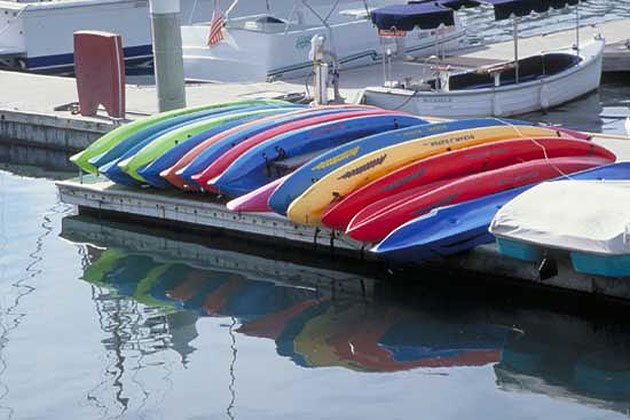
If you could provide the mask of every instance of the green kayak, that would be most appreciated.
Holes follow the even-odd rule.
[[[74,155],[70,158],[71,161],[85,171],[96,174],[98,169],[88,162],[94,157],[102,154],[129,136],[139,131],[172,118],[178,117],[189,114],[194,114],[201,111],[240,105],[271,104],[288,104],[288,102],[279,100],[246,100],[210,105],[205,105],[174,110],[157,114],[123,125],[109,132],[98,139],[86,149],[81,152]]]
[[[193,136],[221,125],[232,120],[258,115],[262,117],[270,113],[277,112],[277,109],[263,109],[254,111],[247,111],[195,122],[185,126],[171,131],[157,138],[136,153],[131,157],[120,162],[118,165],[125,173],[139,181],[146,182],[146,180],[136,172],[154,161],[179,143]]]

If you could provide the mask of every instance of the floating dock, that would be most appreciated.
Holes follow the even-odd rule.
[[[281,216],[268,213],[234,213],[226,209],[224,203],[213,201],[210,196],[188,194],[180,191],[165,192],[121,186],[87,175],[83,180],[57,181],[61,202],[78,206],[80,212],[90,213],[106,219],[119,219],[166,226],[179,230],[189,230],[201,235],[214,231],[245,237],[275,246],[288,245],[296,248],[296,252],[311,252],[342,255],[357,260],[377,260],[377,256],[366,251],[368,245],[351,239],[340,233],[326,228],[316,228],[295,223]],[[466,253],[422,264],[429,268],[493,278],[499,281],[517,282],[526,285],[557,288],[621,299],[630,299],[630,280],[625,278],[611,278],[581,274],[574,271],[568,258],[558,258],[556,274],[542,275],[537,264],[508,258],[499,253],[495,244],[481,245]],[[593,139],[613,151],[623,160],[630,156],[630,142],[615,140]]]

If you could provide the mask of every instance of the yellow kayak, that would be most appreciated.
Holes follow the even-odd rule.
[[[321,217],[331,202],[336,198],[344,196],[374,180],[410,163],[434,155],[458,149],[495,141],[519,138],[536,137],[552,137],[556,136],[574,138],[569,134],[550,128],[526,125],[504,125],[458,130],[420,138],[396,144],[368,153],[337,168],[317,181],[291,203],[286,214],[293,221],[304,224],[316,226],[321,226]]]

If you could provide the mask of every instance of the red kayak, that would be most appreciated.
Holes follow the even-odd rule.
[[[207,139],[193,148],[187,153],[172,167],[160,173],[160,176],[179,189],[190,189],[185,179],[177,175],[176,172],[190,164],[201,152],[211,145],[221,140],[226,137],[248,128],[280,118],[277,114],[257,119],[238,126],[220,133]],[[377,109],[373,106],[345,104],[343,105],[331,105],[309,108],[300,109],[282,114],[281,118],[311,113],[331,108],[354,108],[364,108],[367,110]]]
[[[191,178],[197,183],[204,186],[208,191],[215,192],[212,186],[208,185],[208,181],[220,175],[238,158],[252,148],[274,137],[296,130],[329,122],[356,117],[363,117],[375,115],[385,115],[397,112],[379,109],[377,110],[371,110],[351,111],[325,115],[294,121],[278,126],[255,135],[235,146],[218,158],[203,171]]]
[[[420,160],[390,173],[354,191],[330,207],[323,216],[322,223],[328,227],[345,230],[351,219],[366,206],[393,195],[441,180],[446,180],[465,176],[537,159],[552,158],[564,156],[598,156],[615,161],[615,156],[605,148],[587,141],[553,137],[552,138],[520,139],[505,140],[462,149]]]
[[[357,240],[369,242],[376,242],[381,240],[397,227],[436,208],[463,202],[525,185],[538,183],[548,179],[565,175],[610,163],[613,159],[596,156],[574,156],[535,160],[458,178],[434,189],[421,191],[415,196],[412,189],[383,199],[366,207],[356,214],[347,227],[346,234]]]
[[[232,200],[227,203],[226,207],[230,210],[236,212],[272,212],[268,205],[268,200],[271,195],[276,189],[289,175],[284,175],[286,176],[277,179],[249,193]]]

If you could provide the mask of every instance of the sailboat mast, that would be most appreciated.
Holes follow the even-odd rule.
[[[576,10],[576,54],[579,55],[580,51],[580,33],[579,29],[580,23],[579,9],[580,1],[578,0],[575,10]]]
[[[514,51],[515,73],[515,83],[519,83],[519,73],[518,50],[518,19],[516,15],[514,13],[513,17],[514,31],[513,29]]]

